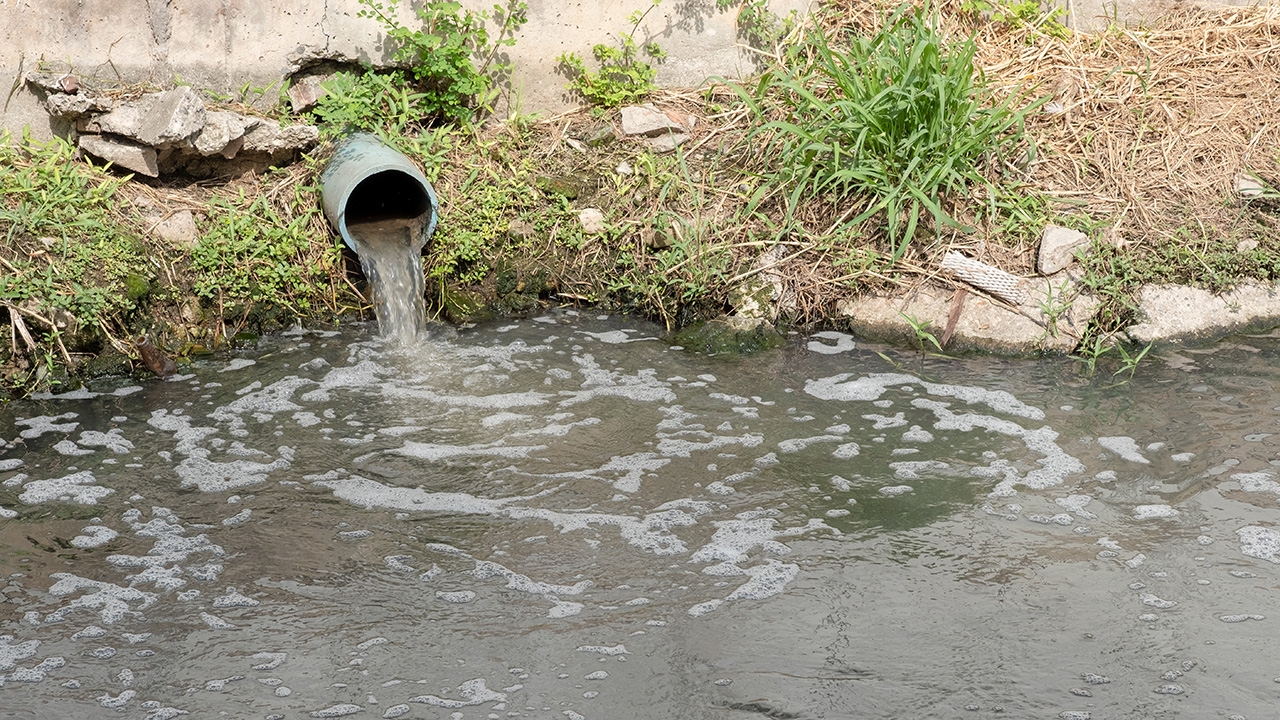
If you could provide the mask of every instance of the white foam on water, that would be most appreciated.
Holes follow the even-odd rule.
[[[71,432],[80,425],[76,422],[59,423],[58,420],[70,420],[78,417],[77,413],[69,412],[54,416],[39,416],[31,418],[15,420],[14,424],[28,428],[19,432],[20,437],[27,439],[33,439],[50,432]]]
[[[842,333],[831,331],[822,331],[813,334],[811,337],[834,341],[834,345],[812,340],[808,341],[806,346],[809,351],[826,355],[832,355],[854,350],[856,345],[852,336]]]
[[[752,511],[738,514],[735,519],[712,522],[715,532],[708,543],[694,552],[690,559],[693,563],[708,563],[725,562],[736,564],[749,560],[749,553],[758,548],[766,554],[785,555],[791,552],[790,548],[776,538],[797,537],[811,532],[826,531],[840,536],[840,532],[819,519],[811,518],[805,525],[779,529],[777,520],[771,517],[762,517]]]
[[[506,700],[508,694],[487,689],[484,678],[478,678],[464,682],[457,687],[458,694],[462,696],[465,700],[456,700],[439,697],[435,695],[425,695],[409,698],[407,702],[420,703],[450,709],[455,709],[492,702],[502,702]]]
[[[1166,504],[1149,504],[1135,506],[1133,514],[1134,518],[1139,520],[1165,518],[1172,518],[1179,514],[1177,510]]]
[[[584,652],[595,653],[607,656],[618,656],[630,654],[623,644],[611,646],[584,645],[576,648],[576,652]]]
[[[936,460],[926,460],[924,461],[900,461],[889,463],[888,467],[894,470],[895,478],[903,480],[915,480],[920,479],[920,472],[930,470],[945,470],[950,467],[947,463]]]
[[[12,644],[14,637],[10,635],[0,636],[0,671],[8,671],[15,667],[17,662],[26,659],[35,655],[41,643],[39,640],[29,640],[16,644]]]
[[[838,459],[849,459],[860,455],[860,448],[859,443],[851,442],[842,444],[832,452],[832,456]]]
[[[1140,464],[1150,464],[1150,461],[1141,454],[1140,449],[1134,439],[1126,436],[1097,437],[1098,444],[1125,460]]]
[[[481,421],[482,427],[489,428],[508,423],[521,422],[533,419],[533,415],[521,414],[503,411],[484,417]]]
[[[910,429],[902,435],[902,442],[926,443],[934,440],[933,434],[923,429],[918,425],[912,425]]]
[[[365,709],[361,706],[349,703],[341,703],[323,709],[309,712],[309,717],[320,718],[333,718],[344,717],[358,713]]]
[[[242,594],[234,587],[226,587],[226,595],[215,598],[212,603],[213,607],[217,609],[247,607],[256,607],[260,605],[260,601],[246,596]]]
[[[781,593],[785,588],[798,575],[799,565],[788,564],[769,558],[762,564],[746,568],[742,571],[751,578],[748,581],[724,598],[729,601],[749,599],[750,600],[761,600]]]
[[[629,330],[615,330],[599,333],[583,331],[582,334],[607,344],[618,344],[651,340],[656,340],[656,337],[649,336],[637,337],[633,338],[628,335]]]
[[[78,444],[86,447],[103,447],[116,454],[126,454],[134,449],[133,443],[123,437],[121,429],[113,429],[105,433],[92,430],[88,430],[81,432]]]
[[[903,412],[899,412],[893,416],[888,416],[877,414],[867,414],[860,416],[864,419],[874,421],[873,429],[878,430],[904,426],[908,424]]]
[[[283,446],[277,449],[281,457],[269,463],[261,463],[245,460],[238,460],[223,462],[213,461],[202,455],[194,454],[184,460],[174,469],[182,481],[182,487],[195,487],[205,493],[222,492],[258,484],[265,482],[269,474],[291,466],[292,449]]]
[[[40,504],[57,501],[91,505],[116,491],[109,488],[92,484],[97,481],[91,471],[80,471],[63,477],[41,480],[28,481],[23,487],[23,491],[19,496],[19,500],[26,504]]]
[[[803,438],[795,438],[780,441],[777,446],[780,453],[796,453],[814,444],[832,442],[841,442],[845,438],[841,435],[823,435]]]
[[[436,461],[458,457],[482,457],[525,458],[531,453],[547,449],[546,445],[516,446],[494,445],[471,445],[467,446],[406,441],[403,447],[389,451],[402,455],[429,461]],[[370,456],[360,456],[355,462],[361,462]]]
[[[94,454],[93,450],[80,448],[76,443],[70,440],[63,440],[53,445],[53,449],[60,454],[66,456],[80,456]]]
[[[252,509],[246,508],[235,515],[224,519],[220,522],[223,526],[232,527],[241,525],[249,521],[252,513]]]
[[[1174,454],[1169,457],[1175,462],[1184,463],[1188,462],[1195,457],[1195,453],[1187,452]]]
[[[67,664],[65,658],[58,656],[50,656],[32,668],[18,668],[6,677],[0,677],[0,679],[14,682],[41,683],[49,671],[63,667]]]
[[[227,364],[227,365],[218,371],[221,373],[231,372],[255,365],[256,361],[251,359],[243,358],[232,358]]]
[[[930,394],[945,397],[952,397],[969,404],[984,404],[996,411],[1035,420],[1043,420],[1045,416],[1043,410],[1024,404],[1007,392],[976,387],[929,383],[910,375],[895,373],[875,373],[848,381],[854,375],[848,373],[806,382],[805,392],[819,399],[845,401],[877,401],[890,387],[907,384],[912,385],[917,384]]]
[[[1241,544],[1240,550],[1243,555],[1280,564],[1280,531],[1268,527],[1254,526],[1246,526],[1236,531]]]
[[[488,579],[494,577],[500,577],[507,580],[506,588],[535,595],[578,595],[593,585],[592,581],[588,580],[579,581],[573,585],[560,585],[535,581],[500,564],[492,561],[476,561],[475,567],[470,573],[479,580]]]
[[[454,591],[450,592],[442,591],[437,591],[434,596],[448,603],[463,604],[468,603],[473,601],[477,594],[473,591]]]
[[[580,614],[585,607],[583,603],[556,600],[554,606],[548,610],[548,617],[553,618],[561,618],[573,616]]]
[[[720,607],[725,601],[721,599],[714,599],[696,604],[687,610],[689,615],[695,617],[699,617],[714,611]]]
[[[84,534],[73,537],[70,543],[74,548],[87,549],[101,546],[115,539],[120,533],[108,527],[100,525],[90,525],[81,529]]]
[[[24,464],[24,460],[17,458],[13,458],[9,459],[0,459],[0,472],[10,471],[22,466]],[[0,440],[0,445],[3,445],[3,440]]]
[[[1177,602],[1163,599],[1151,593],[1144,593],[1139,596],[1140,601],[1145,605],[1159,609],[1168,609],[1177,605]]]
[[[279,652],[259,652],[251,656],[251,660],[262,660],[266,662],[251,666],[253,670],[266,671],[278,668],[287,658],[287,653]]]
[[[236,626],[226,621],[219,617],[206,612],[200,612],[200,618],[210,629],[217,630],[234,629]]]
[[[146,592],[133,587],[122,587],[112,583],[87,579],[68,573],[54,573],[50,576],[56,581],[48,592],[55,597],[65,597],[81,592],[86,592],[47,616],[45,622],[61,622],[72,612],[81,609],[96,611],[104,623],[113,624],[131,613],[137,615],[156,601],[158,596],[154,593]],[[136,610],[131,604],[136,604]]]
[[[1258,614],[1237,614],[1233,615],[1222,615],[1219,619],[1225,623],[1238,623],[1252,620],[1257,621],[1265,620],[1265,616]]]
[[[914,487],[907,485],[900,485],[896,486],[889,486],[881,487],[878,491],[880,494],[891,497],[906,494],[914,491]]]
[[[1241,473],[1230,475],[1231,479],[1240,483],[1242,489],[1247,492],[1268,492],[1280,495],[1280,483],[1274,482],[1275,473],[1266,471],[1251,473]]]

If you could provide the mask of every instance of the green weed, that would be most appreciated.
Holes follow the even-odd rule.
[[[570,80],[568,87],[594,105],[605,107],[613,107],[636,102],[655,90],[656,69],[649,63],[640,58],[641,51],[653,61],[662,61],[667,55],[656,42],[648,41],[637,43],[635,35],[646,16],[659,4],[660,0],[655,0],[646,10],[633,13],[628,19],[631,24],[630,31],[619,35],[617,45],[598,44],[593,47],[592,54],[599,65],[598,70],[591,70],[581,56],[574,52],[558,55],[557,61]]]
[[[478,111],[488,110],[497,96],[501,81],[509,77],[510,65],[499,58],[498,49],[515,43],[514,34],[526,21],[527,3],[523,0],[508,0],[506,5],[494,5],[493,10],[477,13],[464,9],[459,2],[428,0],[414,9],[422,26],[416,30],[401,25],[383,3],[376,0],[359,0],[361,7],[359,16],[378,20],[383,26],[390,41],[396,45],[394,60],[406,64],[416,87],[414,106],[427,117],[453,122],[470,122]],[[491,21],[497,27],[492,40],[488,27]]]
[[[926,342],[934,347],[937,351],[941,352],[942,348],[940,343],[936,336],[931,332],[932,321],[920,319],[913,315],[899,312],[899,316],[908,324],[914,335],[915,342],[918,350],[924,352],[926,348]]]
[[[836,47],[820,29],[807,34],[808,58],[792,68],[767,71],[752,92],[739,88],[740,97],[761,117],[768,117],[774,104],[780,103],[786,116],[767,122],[749,136],[754,142],[764,138],[764,154],[780,169],[766,173],[770,191],[786,191],[790,208],[809,196],[828,196],[843,202],[861,203],[862,210],[848,222],[855,225],[877,215],[884,216],[893,259],[901,258],[914,237],[923,211],[939,226],[963,227],[944,207],[965,194],[971,184],[985,187],[991,197],[996,193],[983,171],[1010,158],[1021,139],[1025,114],[1043,101],[1018,110],[1016,97],[993,103],[973,65],[975,45],[971,40],[947,43],[936,28],[937,21],[929,12],[905,6],[892,14],[873,37],[848,37],[847,49]]]

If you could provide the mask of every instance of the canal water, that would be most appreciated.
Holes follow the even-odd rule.
[[[710,718],[1268,718],[1280,699],[1280,528],[1280,425],[1280,339],[1241,337],[1208,349],[1153,352],[1130,382],[1062,360],[942,359],[867,345],[835,332],[794,339],[791,348],[737,361],[705,357],[665,345],[654,325],[570,311],[456,331],[433,330],[411,345],[381,340],[372,326],[284,333],[229,361],[204,361],[168,381],[120,379],[0,407],[0,717],[29,718]]]

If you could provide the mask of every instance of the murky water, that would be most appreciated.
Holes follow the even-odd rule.
[[[1119,388],[1080,378],[1069,361],[928,360],[891,350],[901,367],[835,333],[747,361],[721,361],[667,348],[649,326],[567,313],[465,331],[402,348],[363,329],[288,334],[229,364],[210,362],[168,382],[118,383],[0,408],[0,574],[0,709],[5,717],[466,718],[1272,718],[1280,692],[1278,484],[1280,347],[1275,338],[1248,338],[1204,352],[1164,353]]]

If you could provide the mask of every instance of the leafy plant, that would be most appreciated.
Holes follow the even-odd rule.
[[[1070,282],[1064,280],[1056,289],[1051,282],[1047,285],[1045,298],[1039,301],[1038,305],[1046,320],[1046,333],[1051,337],[1058,337],[1058,323],[1061,316],[1069,312],[1077,298],[1068,296]]]
[[[940,342],[930,329],[932,325],[931,321],[920,319],[913,315],[899,312],[899,316],[903,318],[915,335],[916,344],[922,353],[925,349],[925,343],[927,342],[940,352],[943,351]]]
[[[905,6],[886,18],[880,31],[871,37],[851,36],[847,50],[837,49],[820,29],[807,35],[810,56],[793,68],[779,68],[765,73],[752,93],[740,88],[738,92],[760,117],[768,116],[776,98],[786,116],[764,124],[749,136],[753,139],[765,138],[764,152],[778,168],[767,176],[769,190],[789,189],[788,200],[791,209],[805,196],[827,196],[846,202],[861,200],[864,208],[847,222],[855,225],[882,213],[894,259],[901,258],[914,236],[923,210],[939,225],[962,226],[943,206],[973,185],[982,185],[994,196],[993,183],[982,173],[985,168],[998,167],[1020,141],[1025,114],[1044,100],[1016,110],[1014,97],[988,106],[991,100],[974,66],[975,45],[971,39],[948,45],[935,27],[937,23],[927,11]]]
[[[665,60],[666,55],[659,45],[651,41],[636,43],[635,35],[646,16],[659,4],[660,0],[655,0],[646,10],[634,12],[628,19],[631,24],[630,31],[619,36],[617,45],[598,44],[593,47],[592,53],[600,68],[593,72],[579,54],[572,52],[559,55],[557,61],[570,79],[569,87],[596,106],[613,107],[638,101],[656,89],[654,82],[656,71],[654,67],[640,58],[641,51],[655,61]]]
[[[514,33],[526,23],[527,3],[523,0],[507,0],[507,5],[495,4],[491,11],[477,13],[464,9],[460,3],[446,0],[428,0],[415,10],[422,27],[416,31],[400,24],[391,10],[377,0],[360,0],[359,16],[378,20],[383,26],[389,40],[397,46],[394,52],[395,61],[405,64],[421,95],[415,99],[416,106],[428,115],[455,122],[469,122],[479,110],[489,108],[497,95],[496,81],[510,75],[510,65],[498,57],[499,48],[515,44]],[[490,20],[496,25],[495,39],[491,42],[487,25]]]
[[[345,72],[336,74],[324,83],[325,94],[321,96],[312,112],[319,121],[325,134],[331,136],[342,135],[354,130],[376,131],[386,129],[389,135],[405,135],[432,115],[435,109],[430,103],[427,94],[413,90],[403,71],[376,72],[371,68],[360,74]]]

